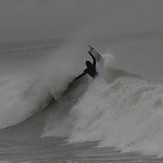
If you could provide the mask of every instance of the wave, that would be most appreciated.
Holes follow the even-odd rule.
[[[76,75],[80,69],[80,57],[76,57],[71,54],[67,48],[65,49],[62,48],[62,50],[55,51],[55,54],[53,51],[49,52],[50,54],[46,56],[41,55],[37,60],[33,57],[27,60],[15,60],[11,62],[6,62],[9,66],[16,67],[12,72],[12,74],[7,73],[0,76],[0,129],[8,127],[19,123],[26,119],[38,111],[44,108],[54,99],[58,99],[61,94],[67,89],[68,84]],[[28,53],[23,55],[24,58]],[[18,65],[17,67],[14,65]],[[75,68],[73,67],[78,66]]]
[[[39,110],[45,107],[52,99],[52,97],[48,89],[41,87],[43,86],[41,82],[33,79],[27,78],[22,79],[13,77],[14,76],[5,76],[0,78],[0,127],[1,129],[9,126],[14,125],[24,120]]]
[[[73,107],[72,113],[77,115],[76,121],[69,139],[69,142],[74,142],[93,141],[97,140],[100,141],[99,147],[111,146],[115,146],[125,152],[134,151],[144,152],[146,154],[151,154],[156,153],[163,154],[163,146],[162,142],[163,128],[162,126],[163,122],[163,85],[153,84],[141,78],[128,74],[123,71],[115,71],[115,70],[110,73],[121,75],[113,79],[109,82],[100,78],[96,79],[90,86],[88,90],[77,105]]]
[[[9,126],[14,125],[21,122],[29,117],[38,111],[44,108],[55,99],[58,99],[61,94],[67,89],[68,83],[72,80],[73,76],[70,69],[65,69],[63,74],[63,69],[61,69],[52,73],[56,67],[58,67],[57,63],[54,66],[45,73],[45,71],[44,71],[42,76],[36,75],[36,77],[32,76],[14,75],[5,75],[0,77],[0,129],[5,128]],[[52,75],[48,74],[50,73],[54,74]]]
[[[63,137],[67,137],[67,143],[74,143],[90,141],[99,141],[99,147],[114,146],[125,152],[136,151],[146,154],[163,154],[163,142],[162,144],[163,129],[162,125],[163,121],[163,85],[149,82],[138,75],[132,74],[120,69],[116,69],[111,67],[109,62],[115,58],[110,55],[104,55],[105,60],[104,67],[100,70],[99,68],[100,74],[97,78],[93,80],[86,77],[68,86],[68,84],[77,74],[81,73],[82,66],[84,58],[71,51],[66,48],[59,51],[54,56],[42,61],[46,63],[47,67],[42,66],[45,64],[39,64],[37,73],[35,72],[27,77],[20,75],[6,75],[0,77],[0,129],[19,123],[34,114],[39,110],[45,108],[54,98],[55,101],[54,107],[47,120],[42,137],[52,136]]]
[[[162,144],[163,128],[162,126],[163,122],[163,85],[152,83],[148,81],[137,75],[132,74],[128,73],[123,70],[119,70],[111,68],[105,69],[105,71],[93,81],[89,82],[88,87],[84,94],[79,96],[79,100],[74,104],[67,115],[68,116],[56,125],[58,126],[53,125],[53,126],[49,131],[47,127],[42,136],[61,136],[68,137],[67,142],[70,143],[76,143],[90,141],[99,141],[99,147],[103,147],[114,146],[123,151],[124,152],[129,152],[134,151],[141,152],[144,154],[160,154],[161,157],[163,153],[163,142]],[[48,125],[52,124],[55,120],[55,117],[53,115],[52,121],[47,121]],[[62,132],[67,130],[69,132]]]
[[[87,54],[83,56],[84,53],[82,49],[81,44],[77,43],[73,43],[73,48],[71,42],[65,45],[53,50],[43,51],[42,48],[51,46],[52,43],[48,42],[46,46],[39,42],[35,45],[26,42],[23,44],[11,44],[11,48],[8,48],[11,50],[13,59],[11,59],[10,51],[1,56],[5,62],[0,66],[3,71],[0,75],[0,129],[8,127],[19,123],[26,119],[38,111],[46,107],[53,99],[57,100],[63,93],[67,88],[69,83],[84,69],[83,64],[86,59]],[[37,49],[37,53],[29,54],[27,50],[31,48]],[[58,42],[54,42],[54,46],[58,46]],[[24,53],[20,50],[23,49]],[[5,47],[7,50],[9,49]]]

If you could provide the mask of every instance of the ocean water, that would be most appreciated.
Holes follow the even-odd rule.
[[[163,133],[163,90],[161,68],[161,57],[163,50],[162,45],[163,39],[156,34],[145,34],[147,35],[116,36],[103,42],[99,39],[90,42],[101,51],[104,61],[104,65],[99,70],[99,75],[93,80],[88,75],[75,82],[71,81],[85,69],[85,60],[91,59],[87,53],[88,49],[88,40],[77,41],[45,40],[39,41],[17,42],[0,44],[0,162],[28,163],[51,162],[88,162],[131,163],[159,163],[163,162],[163,143],[162,139]]]

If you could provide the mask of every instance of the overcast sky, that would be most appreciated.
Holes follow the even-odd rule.
[[[0,0],[0,42],[7,41],[27,40],[36,39],[56,38],[63,37],[71,37],[74,33],[78,33],[78,31],[87,30],[87,28],[92,29],[98,35],[108,34],[127,33],[158,31],[162,31],[163,27],[163,0]]]

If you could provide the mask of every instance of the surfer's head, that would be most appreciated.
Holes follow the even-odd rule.
[[[85,63],[87,67],[91,67],[92,63],[90,61],[86,61]]]

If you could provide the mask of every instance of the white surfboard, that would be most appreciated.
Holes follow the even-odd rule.
[[[104,60],[101,54],[93,47],[89,45],[90,50],[91,54],[95,57],[97,62],[102,66],[103,66],[104,62]]]

